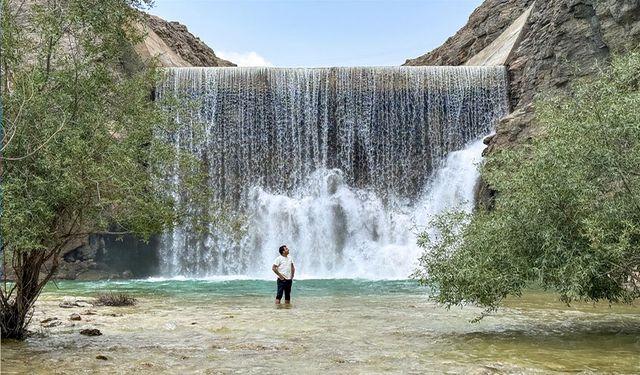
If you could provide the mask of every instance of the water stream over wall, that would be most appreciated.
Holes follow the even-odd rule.
[[[204,277],[226,275],[270,277],[270,266],[279,245],[287,243],[301,277],[356,278],[406,278],[421,252],[415,244],[416,234],[428,221],[429,217],[443,209],[455,207],[471,208],[477,171],[475,167],[483,147],[479,140],[491,132],[498,119],[508,112],[506,69],[502,67],[389,67],[385,68],[332,68],[310,69],[248,68],[181,68],[168,70],[166,80],[157,93],[160,103],[177,99],[185,108],[177,119],[180,126],[170,137],[177,150],[197,154],[214,190],[206,209],[221,210],[221,215],[242,217],[241,225],[211,225],[210,235],[199,235],[188,223],[163,236],[161,243],[162,271],[165,276]],[[182,206],[190,207],[190,197],[176,196]],[[182,183],[177,172],[172,179],[176,187]]]

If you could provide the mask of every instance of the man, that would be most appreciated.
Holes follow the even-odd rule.
[[[276,304],[280,304],[281,299],[284,291],[285,300],[285,304],[290,304],[290,296],[293,278],[295,273],[295,269],[292,258],[289,255],[289,250],[286,245],[279,246],[279,256],[274,261],[272,267],[273,272],[278,276],[277,287]]]

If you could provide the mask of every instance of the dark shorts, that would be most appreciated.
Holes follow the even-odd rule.
[[[278,279],[277,282],[277,292],[276,299],[281,300],[282,296],[284,292],[285,300],[290,300],[291,289],[292,285],[292,280],[282,280]]]

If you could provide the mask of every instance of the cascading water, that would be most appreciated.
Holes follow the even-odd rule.
[[[276,68],[181,68],[168,70],[166,80],[157,92],[160,102],[169,99],[188,104],[176,120],[182,126],[170,136],[176,150],[198,154],[214,192],[207,209],[220,210],[222,215],[233,214],[243,218],[241,226],[212,224],[208,235],[202,235],[186,224],[163,236],[160,249],[164,276],[208,277],[226,275],[271,277],[270,266],[280,244],[288,244],[300,276],[326,278],[407,278],[421,251],[416,245],[416,234],[428,221],[428,217],[446,208],[472,205],[474,184],[477,176],[474,160],[479,160],[483,145],[477,140],[491,131],[497,120],[508,111],[506,70],[501,67],[388,67],[379,68],[280,69]],[[190,207],[189,197],[175,195],[179,205]],[[177,172],[172,181],[177,187],[181,182]]]

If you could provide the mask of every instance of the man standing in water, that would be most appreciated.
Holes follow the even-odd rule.
[[[280,255],[274,260],[272,268],[273,272],[278,276],[277,287],[276,304],[280,304],[281,299],[284,291],[285,300],[285,304],[290,304],[290,296],[293,278],[295,273],[295,269],[292,258],[288,256],[289,254],[289,250],[285,244],[279,247]]]

